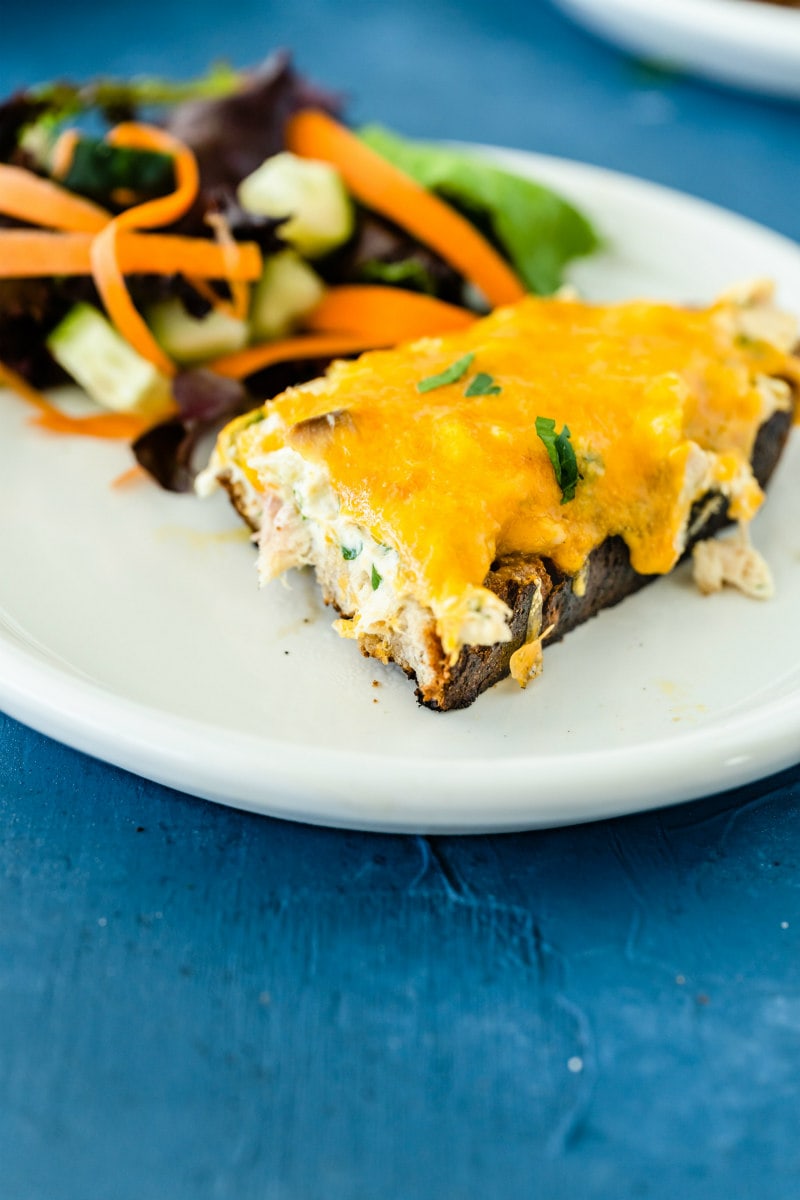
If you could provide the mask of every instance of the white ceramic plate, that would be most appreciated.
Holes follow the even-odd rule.
[[[625,51],[723,83],[776,96],[800,99],[800,10],[747,0],[571,0],[556,0],[561,8],[585,26]]]
[[[0,705],[13,716],[58,739],[134,772],[215,801],[301,820],[381,830],[489,831],[563,824],[644,809],[726,788],[784,767],[800,757],[800,449],[796,443],[779,473],[754,535],[775,571],[778,593],[774,602],[758,604],[732,592],[704,600],[681,570],[581,628],[546,653],[544,676],[524,693],[506,680],[465,711],[442,715],[419,708],[402,673],[365,659],[332,632],[311,580],[301,575],[258,592],[252,551],[225,501],[172,496],[148,485],[110,491],[109,483],[128,463],[124,447],[50,437],[29,428],[25,406],[2,395],[0,413]],[[572,279],[592,299],[657,296],[676,301],[705,301],[734,280],[767,274],[779,280],[782,303],[800,313],[800,251],[787,241],[736,216],[684,196],[594,168],[502,151],[501,160],[558,187],[588,209],[608,239],[608,251],[577,266]]]

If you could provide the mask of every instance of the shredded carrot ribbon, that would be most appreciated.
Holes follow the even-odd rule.
[[[188,284],[215,310],[225,316],[235,317],[234,305],[219,295],[207,280],[194,273],[186,276]]]
[[[110,487],[120,490],[144,481],[148,479],[148,473],[137,463],[132,466],[114,478],[111,482]]]
[[[105,413],[81,418],[68,416],[57,409],[36,389],[17,373],[4,364],[0,363],[0,386],[7,387],[38,410],[38,414],[31,423],[52,432],[76,434],[98,438],[134,440],[147,428],[147,422],[140,417],[121,413]]]
[[[437,253],[480,289],[493,306],[516,302],[526,293],[523,285],[505,261],[471,224],[439,197],[425,189],[362,142],[358,137],[321,110],[303,109],[290,118],[287,127],[287,148],[299,156],[325,161],[337,168],[350,192],[369,208],[388,217]]]
[[[50,411],[52,407],[43,394],[33,387],[22,377],[4,364],[0,363],[0,385],[8,388],[30,404],[43,412]]]
[[[262,272],[262,255],[254,243],[234,243],[233,247],[223,247],[202,239],[167,234],[130,232],[119,235],[117,242],[119,268],[125,274],[184,274],[196,280],[227,278],[244,283],[256,281]],[[0,279],[85,275],[92,274],[91,249],[95,235],[84,233],[57,233],[41,230],[0,230]]]
[[[119,237],[126,232],[172,224],[186,213],[196,198],[199,185],[199,172],[194,154],[181,142],[165,131],[154,127],[131,122],[116,126],[107,136],[111,145],[154,150],[173,155],[176,182],[174,191],[165,196],[133,206],[112,219],[96,237],[91,248],[91,260],[95,282],[109,317],[119,332],[137,352],[152,363],[167,376],[174,376],[176,369],[170,358],[164,353],[131,300],[119,260]]]
[[[137,273],[182,274],[217,309],[245,318],[250,297],[246,285],[261,276],[262,256],[256,244],[237,244],[222,218],[210,220],[217,242],[145,231],[172,224],[188,211],[198,194],[199,172],[192,150],[164,130],[132,121],[116,126],[107,136],[108,144],[170,154],[174,160],[175,189],[167,195],[135,205],[115,215],[22,168],[0,165],[0,213],[60,231],[0,230],[0,278],[92,274],[110,320],[129,344],[167,376],[174,376],[177,367],[163,352],[131,300],[124,276]],[[433,249],[482,290],[492,304],[510,303],[524,295],[524,288],[505,261],[466,219],[374,152],[325,113],[310,109],[297,113],[288,123],[287,144],[292,152],[336,165],[353,197],[397,223]],[[209,369],[229,378],[243,378],[278,362],[352,354],[423,336],[467,328],[475,318],[469,311],[421,294],[375,285],[349,285],[330,289],[306,320],[306,334],[252,347],[209,363]],[[35,423],[56,432],[78,432],[97,437],[137,437],[147,425],[139,416],[111,413],[85,418],[68,418],[1,363],[0,380],[40,409]],[[57,145],[56,172],[68,169],[76,138],[64,134]],[[207,281],[224,278],[231,289],[232,304],[220,298]]]
[[[468,328],[476,319],[474,314],[464,309],[422,294],[392,287],[376,285],[344,285],[330,288],[316,307],[304,320],[305,327],[314,332],[353,333],[394,343]]]
[[[247,318],[250,297],[248,287],[236,280],[232,272],[228,270],[226,277],[231,291],[232,303],[228,303],[211,291],[214,297],[213,304],[219,311],[227,312],[236,319],[243,320]],[[235,256],[237,244],[224,217],[218,213],[211,213],[206,216],[206,222],[214,232],[217,244],[222,253]]]
[[[106,137],[110,145],[163,152],[173,157],[176,182],[174,190],[165,196],[136,205],[115,216],[99,206],[72,193],[54,181],[42,179],[26,169],[0,164],[0,213],[63,232],[56,234],[35,230],[0,230],[0,278],[24,278],[82,274],[92,274],[111,322],[135,350],[169,376],[175,375],[175,366],[159,346],[131,300],[124,275],[137,273],[184,274],[214,307],[224,309],[227,305],[204,281],[210,278],[226,279],[233,297],[232,311],[244,318],[250,296],[246,285],[259,277],[263,266],[260,250],[254,243],[238,244],[227,229],[215,225],[217,243],[168,235],[143,235],[138,232],[172,224],[187,212],[198,194],[199,174],[195,157],[189,148],[162,129],[130,121],[116,126]],[[55,169],[63,173],[69,166],[78,135],[69,130],[56,144]]]
[[[367,350],[384,347],[392,343],[391,335],[382,334],[374,336],[340,333],[320,333],[289,338],[279,341],[261,344],[221,358],[207,364],[208,369],[228,378],[241,379],[274,364],[300,359],[332,357],[357,353]]]
[[[49,410],[34,418],[31,423],[50,432],[61,434],[73,434],[108,440],[124,440],[130,442],[139,437],[148,427],[148,421],[129,413],[108,412],[84,417],[70,417],[51,406]]]
[[[77,196],[56,183],[39,177],[24,168],[0,164],[0,213],[13,218],[55,229],[77,232],[96,233],[103,229],[111,219],[111,213],[92,202]]]

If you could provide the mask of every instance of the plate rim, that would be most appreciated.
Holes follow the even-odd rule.
[[[800,13],[779,4],[759,3],[754,0],[671,0],[668,9],[659,9],[655,20],[673,28],[679,26],[695,34],[699,33],[698,25],[724,40],[740,43],[744,35],[773,46],[780,39],[782,50],[787,36],[800,47]],[[557,4],[570,10],[590,11],[609,10],[630,16],[645,12],[653,18],[653,11],[647,0],[556,0]]]
[[[608,750],[577,750],[569,756],[573,773],[570,787],[547,795],[532,818],[530,772],[550,786],[560,778],[565,755],[514,756],[512,778],[497,781],[498,757],[483,756],[416,760],[396,755],[289,746],[288,754],[301,755],[286,763],[287,744],[225,729],[223,752],[215,750],[219,727],[131,700],[46,662],[36,662],[0,635],[0,699],[8,715],[79,751],[173,789],[232,807],[307,823],[380,832],[487,833],[562,826],[630,814],[694,799],[761,779],[797,763],[796,737],[800,723],[800,694],[789,707],[782,698],[760,705],[755,726],[751,715],[736,713],[721,725],[686,730],[673,740],[656,740]],[[363,797],[357,790],[330,788],[332,765],[337,779],[351,779],[359,771],[370,771],[377,787],[365,814]],[[124,724],[107,730],[103,723],[110,697]],[[153,735],[162,732],[165,716],[169,721],[170,741],[153,755]],[[270,794],[264,802],[252,781],[268,778]],[[10,689],[5,679],[7,667],[17,667],[17,687]],[[502,804],[493,799],[487,815],[487,794],[502,787]],[[643,775],[649,776],[647,796],[640,793]],[[427,786],[436,790],[434,815]],[[284,752],[277,761],[272,754],[276,746]],[[309,803],[309,787],[320,788]],[[142,764],[141,753],[149,754],[151,762]],[[206,749],[198,758],[198,739]],[[569,816],[564,820],[563,805],[569,805]],[[231,795],[232,776],[237,795]]]
[[[800,692],[761,703],[755,713],[734,713],[722,723],[684,730],[674,736],[605,750],[576,750],[571,756],[573,775],[570,790],[539,798],[532,813],[531,777],[554,781],[566,755],[516,755],[504,765],[500,756],[450,757],[413,760],[399,755],[303,746],[239,731],[224,730],[224,752],[217,752],[220,726],[168,711],[170,737],[162,738],[166,710],[131,699],[46,657],[47,649],[30,646],[0,622],[0,708],[11,717],[82,752],[176,790],[238,808],[303,822],[384,832],[485,833],[565,825],[642,811],[732,788],[772,774],[800,761]],[[524,160],[529,170],[624,186],[671,205],[721,215],[762,238],[769,237],[800,266],[800,249],[790,239],[746,217],[684,192],[603,167],[517,149],[473,144],[473,148],[497,158]],[[369,801],[363,789],[345,783],[364,770],[370,773]],[[642,776],[649,776],[647,795],[642,795]],[[119,718],[108,725],[109,705]]]
[[[666,48],[661,56],[666,65],[715,82],[779,98],[800,100],[800,79],[785,74],[789,69],[800,68],[800,11],[753,0],[670,0],[670,4],[654,7],[646,0],[553,0],[554,4],[573,20],[628,54],[649,56],[658,60],[660,51],[647,31],[660,32],[661,36],[680,36],[687,39],[686,48],[676,55]],[[729,60],[725,52],[745,52],[745,61]]]

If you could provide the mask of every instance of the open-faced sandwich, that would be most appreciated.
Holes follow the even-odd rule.
[[[797,372],[794,321],[775,310],[764,287],[730,296],[702,311],[641,302],[605,307],[541,297],[557,292],[564,264],[599,244],[592,226],[572,204],[535,182],[465,150],[411,142],[374,127],[354,132],[341,122],[339,100],[300,78],[280,53],[254,72],[219,71],[185,86],[150,80],[44,85],[0,103],[0,379],[36,407],[35,423],[53,433],[128,438],[141,470],[171,490],[191,490],[202,435],[226,425],[200,489],[223,485],[258,536],[263,582],[294,566],[313,565],[326,599],[339,610],[338,630],[371,655],[396,662],[415,678],[422,703],[441,709],[463,707],[508,672],[523,684],[540,669],[542,646],[673,566],[694,546],[696,578],[705,591],[730,581],[755,596],[770,593],[769,572],[746,537],[792,420]],[[75,416],[38,388],[71,378],[96,407]],[[739,523],[739,538],[718,544],[704,540],[728,520]],[[100,138],[83,118],[100,114],[110,126]]]
[[[770,287],[762,285],[734,293],[702,311],[641,302],[605,306],[530,297],[497,311],[463,331],[333,364],[325,376],[291,389],[225,428],[199,488],[226,487],[243,518],[258,532],[260,578],[265,583],[292,567],[313,566],[326,600],[341,613],[335,629],[357,642],[365,654],[397,663],[416,680],[422,703],[443,710],[463,707],[509,672],[523,685],[540,670],[542,646],[669,570],[693,547],[696,582],[706,592],[730,582],[756,598],[770,596],[769,569],[746,536],[791,425],[800,365],[791,352],[798,336],[795,320],[772,307]],[[738,522],[738,537],[723,542],[705,541],[727,521]]]

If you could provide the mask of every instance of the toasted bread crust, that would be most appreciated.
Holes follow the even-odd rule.
[[[244,485],[225,474],[219,476],[220,485],[228,494],[231,503],[241,518],[251,529],[254,533],[258,533],[258,526],[248,512],[247,500]]]

